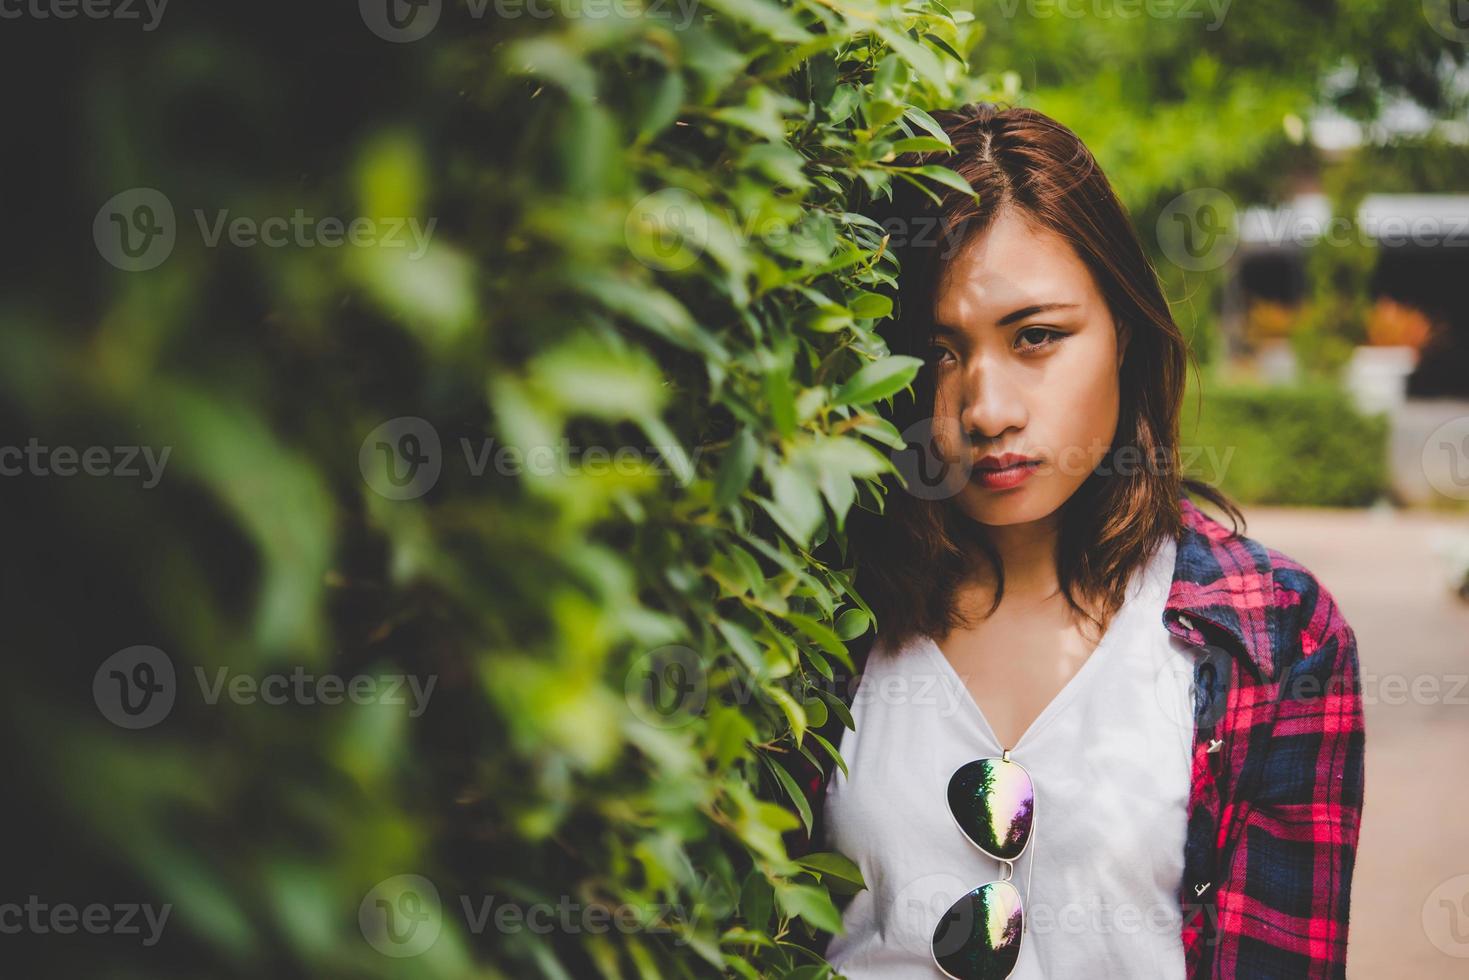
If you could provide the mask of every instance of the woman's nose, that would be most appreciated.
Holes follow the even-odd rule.
[[[1011,428],[1023,428],[1029,418],[1025,394],[1013,378],[1004,370],[1003,366],[992,361],[978,361],[968,366],[963,381],[960,421],[965,432],[987,439],[996,439]]]

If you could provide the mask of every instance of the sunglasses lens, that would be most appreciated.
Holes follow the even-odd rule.
[[[1013,861],[1023,852],[1029,839],[1034,811],[1034,788],[1027,771],[1017,763],[995,758],[984,758],[968,763],[955,771],[948,785],[948,802],[954,817],[963,831],[977,846],[996,859]]]
[[[940,920],[935,930],[932,942],[934,959],[947,974],[960,980],[1004,980],[1013,970],[1019,954],[1022,932],[1023,913],[1019,891],[1009,881],[995,881],[977,888],[961,897]]]

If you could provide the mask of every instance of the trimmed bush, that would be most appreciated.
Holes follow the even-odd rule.
[[[1187,474],[1211,481],[1242,503],[1348,507],[1370,505],[1387,492],[1387,418],[1361,415],[1345,392],[1334,385],[1323,383],[1284,387],[1252,386],[1207,386],[1200,415],[1195,417],[1196,393],[1186,397],[1182,425],[1183,463]]]

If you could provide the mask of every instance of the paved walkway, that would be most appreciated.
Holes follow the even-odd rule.
[[[1350,978],[1410,977],[1419,980],[1469,977],[1469,604],[1455,598],[1446,584],[1445,564],[1434,552],[1433,541],[1469,532],[1469,517],[1415,513],[1246,507],[1247,535],[1304,563],[1332,593],[1358,636],[1366,725],[1365,803],[1353,895],[1348,961]]]

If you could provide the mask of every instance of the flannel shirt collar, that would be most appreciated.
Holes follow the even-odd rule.
[[[1275,675],[1267,610],[1274,600],[1274,582],[1268,557],[1259,546],[1245,536],[1232,536],[1231,530],[1199,509],[1190,499],[1180,496],[1183,530],[1177,548],[1173,578],[1163,617],[1166,629],[1195,645],[1204,645],[1222,636],[1231,652],[1268,683]]]

